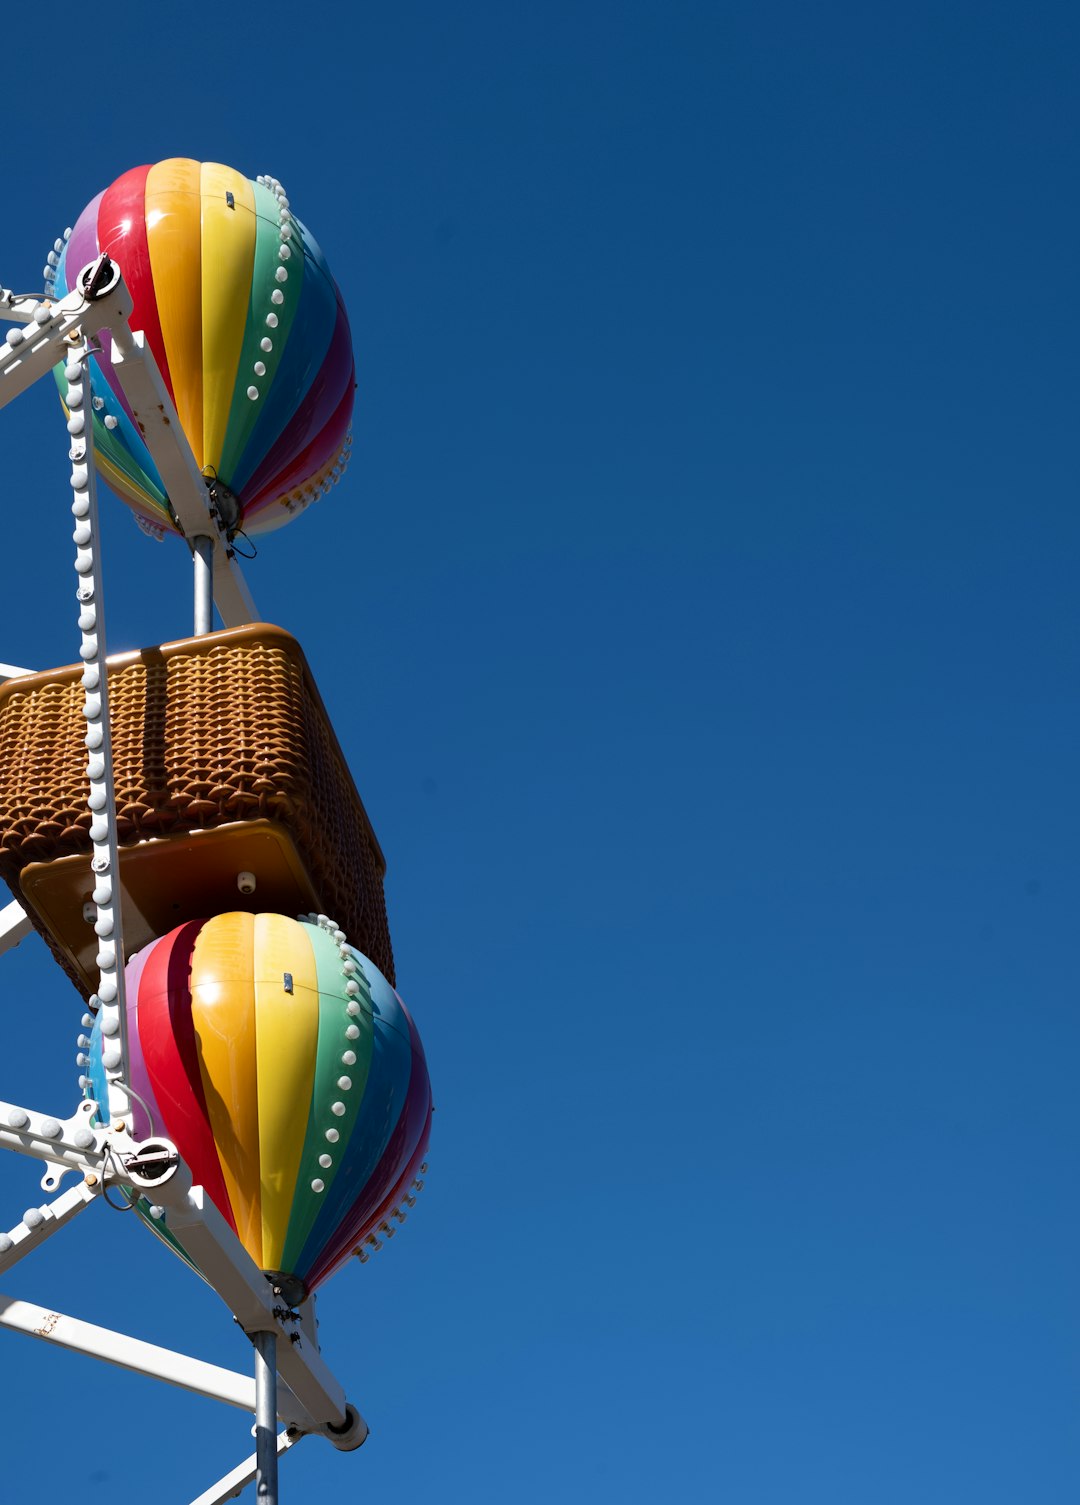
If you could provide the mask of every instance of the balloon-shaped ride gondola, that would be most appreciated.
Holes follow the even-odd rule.
[[[225,165],[175,158],[129,170],[91,201],[78,219],[50,280],[57,297],[69,291],[82,270],[104,252],[118,264],[133,300],[132,329],[143,331],[175,405],[182,428],[205,478],[218,483],[217,496],[231,530],[257,534],[281,526],[335,480],[348,457],[355,376],[348,321],[341,295],[317,244],[274,179],[250,179]],[[101,353],[91,358],[95,460],[101,474],[151,532],[177,531],[163,482],[142,438],[111,361],[111,339],[104,333]],[[56,374],[62,398],[67,386],[61,365]]]
[[[237,912],[183,925],[133,956],[126,971],[128,1031],[136,1140],[167,1135],[253,1259],[295,1303],[338,1267],[406,1198],[427,1146],[432,1108],[428,1074],[419,1035],[398,995],[369,960],[315,921]],[[94,1026],[86,1094],[107,1103],[101,1030]],[[164,1214],[144,1208],[151,1225],[174,1245]]]

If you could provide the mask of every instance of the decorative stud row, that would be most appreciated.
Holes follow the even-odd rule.
[[[383,1242],[395,1236],[397,1228],[391,1224],[390,1219],[394,1219],[399,1226],[406,1221],[407,1215],[400,1204],[391,1210],[386,1219],[379,1223],[376,1230],[367,1235],[361,1244],[353,1248],[352,1253],[361,1263],[366,1263],[372,1254],[383,1247]],[[425,1176],[428,1170],[428,1163],[425,1159],[420,1166],[421,1175],[412,1181],[412,1190],[417,1193],[423,1189]],[[416,1202],[416,1196],[407,1191],[400,1200],[405,1206],[412,1208]],[[377,1236],[383,1234],[382,1240]]]
[[[335,1084],[337,1095],[330,1104],[330,1113],[337,1118],[343,1118],[348,1111],[347,1095],[355,1085],[349,1071],[356,1063],[357,1057],[352,1045],[360,1036],[361,1030],[355,1021],[363,1012],[362,997],[371,1010],[371,1003],[366,980],[342,929],[328,915],[312,912],[298,918],[321,928],[336,942],[341,960],[347,998],[345,1014],[344,1044],[341,1056],[342,1074],[337,1077]],[[323,1131],[329,1148],[318,1156],[320,1169],[331,1170],[334,1164],[334,1148],[340,1142],[341,1131],[332,1124]],[[322,1177],[314,1177],[310,1184],[312,1192],[319,1194],[327,1188]]]
[[[52,249],[47,256],[46,263],[43,269],[44,287],[44,293],[47,298],[56,298],[56,278],[60,259],[66,244],[71,237],[72,231],[71,227],[67,227],[64,231],[62,237],[55,240]]]
[[[79,614],[84,720],[92,855],[94,929],[99,941],[96,961],[99,973],[98,990],[89,1000],[90,1013],[83,1016],[84,1027],[92,1026],[94,1013],[101,1016],[102,1063],[108,1085],[122,1088],[122,1010],[125,1004],[117,890],[115,884],[116,838],[105,668],[104,625],[100,600],[101,574],[97,548],[97,509],[91,470],[89,427],[93,417],[84,404],[90,354],[85,342],[70,352],[65,366],[71,469],[73,533]],[[86,1066],[84,1036],[80,1036],[79,1066]],[[98,1104],[103,1117],[108,1118],[114,1103]],[[126,1110],[126,1095],[117,1093],[116,1108]]]

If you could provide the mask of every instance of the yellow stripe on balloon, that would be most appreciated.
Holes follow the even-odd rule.
[[[280,1269],[306,1133],[315,1074],[319,1023],[319,994],[315,956],[304,927],[283,915],[261,914],[255,917],[257,1048],[260,1105],[259,1138],[261,1176],[263,1269]]]
[[[147,177],[144,200],[148,245],[156,301],[178,418],[199,463],[203,466],[202,282],[200,164],[190,159],[168,159],[151,167]]]
[[[250,300],[256,241],[255,195],[252,183],[233,169],[214,163],[203,163],[201,171],[202,221],[202,278],[203,466],[219,470],[244,338]],[[252,372],[240,373],[246,387],[255,379]]]
[[[255,932],[254,916],[244,913],[229,913],[210,920],[197,935],[191,962],[192,1017],[199,1046],[200,1067],[210,1123],[241,1242],[257,1264],[262,1264],[262,1224],[260,1182],[255,998],[253,985]]]

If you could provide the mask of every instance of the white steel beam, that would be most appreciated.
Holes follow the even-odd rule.
[[[295,1343],[275,1312],[286,1305],[251,1259],[227,1222],[201,1187],[193,1187],[184,1195],[180,1185],[174,1193],[172,1181],[150,1187],[131,1177],[148,1195],[157,1198],[167,1208],[167,1224],[212,1288],[220,1295],[248,1336],[260,1331],[274,1332],[280,1339],[276,1364],[281,1377],[320,1431],[358,1427],[363,1433],[353,1445],[358,1446],[367,1432],[366,1424],[348,1405],[344,1392],[314,1345],[302,1339]]]
[[[225,627],[233,627],[262,621],[235,557],[219,537],[214,539],[213,584],[214,601]]]
[[[102,1146],[105,1130],[90,1127],[90,1118],[97,1106],[87,1099],[81,1104],[72,1118],[62,1121],[52,1116],[0,1100],[0,1148],[10,1149],[53,1166],[58,1173],[68,1170],[100,1173],[102,1169]]]
[[[95,300],[89,300],[78,287],[57,303],[39,303],[28,325],[10,330],[5,343],[0,346],[0,409],[28,388],[63,359],[72,342],[91,335],[108,326],[124,327],[133,310],[131,295],[119,278],[116,285]]]
[[[0,322],[24,325],[33,318],[36,311],[45,300],[44,295],[18,297],[6,289],[0,289]]]
[[[142,331],[131,331],[126,323],[113,329],[113,367],[162,480],[175,517],[191,548],[201,535],[213,540],[213,595],[226,628],[260,620],[234,557],[209,504],[209,495],[204,478],[182,428],[171,397]]]
[[[78,286],[58,302],[24,300],[17,305],[29,321],[12,329],[0,347],[0,408],[62,362],[71,346],[107,327],[113,336],[112,360],[120,384],[160,475],[179,526],[188,541],[201,534],[214,537],[214,597],[226,627],[260,620],[223,531],[211,512],[206,484],[177,416],[175,407],[142,331],[131,331],[132,299],[118,268],[112,263],[101,292],[89,299]]]
[[[132,331],[124,320],[110,326],[113,339],[112,363],[139,430],[154,461],[176,518],[186,537],[217,530],[209,516],[207,488],[201,471],[182,428],[173,402],[142,331]]]
[[[193,1501],[191,1505],[223,1505],[227,1501],[239,1496],[243,1489],[256,1478],[258,1465],[257,1454],[253,1454],[246,1460]],[[300,1430],[289,1428],[277,1435],[277,1453],[279,1457],[301,1440],[305,1434]]]
[[[0,1233],[0,1273],[4,1273],[20,1260],[35,1249],[85,1208],[100,1193],[100,1185],[89,1185],[83,1181],[64,1192],[50,1203],[36,1208],[27,1209],[20,1223],[6,1234]]]
[[[33,931],[33,926],[26,912],[18,900],[13,900],[0,910],[0,955],[14,948]]]
[[[255,1381],[249,1376],[49,1309],[0,1294],[0,1326],[144,1375],[251,1413],[255,1405]],[[310,1420],[287,1389],[279,1389],[280,1418],[287,1424],[303,1430]]]

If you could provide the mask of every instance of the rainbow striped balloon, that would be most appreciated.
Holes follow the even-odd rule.
[[[183,925],[136,954],[126,966],[127,1011],[136,1139],[164,1134],[174,1141],[193,1175],[228,1221],[254,1261],[269,1274],[287,1279],[295,1300],[321,1283],[383,1222],[407,1193],[427,1148],[432,1108],[429,1078],[420,1039],[401,999],[373,964],[323,925],[272,914],[229,913]],[[107,1103],[100,1030],[95,1024],[90,1045],[87,1096]],[[150,1225],[176,1247],[164,1217]]]
[[[315,239],[291,213],[285,193],[273,178],[250,180],[227,166],[176,158],[129,170],[95,198],[81,214],[59,258],[52,290],[58,297],[70,290],[81,270],[104,251],[117,262],[134,301],[133,328],[144,331],[172,397],[183,428],[204,475],[224,483],[240,505],[236,526],[248,533],[268,531],[285,523],[335,480],[348,457],[355,377],[349,325],[340,293]],[[176,531],[162,481],[132,417],[111,364],[111,339],[104,334],[102,356],[91,359],[96,459],[101,474],[151,531]],[[56,368],[62,399],[67,392],[62,365]]]

